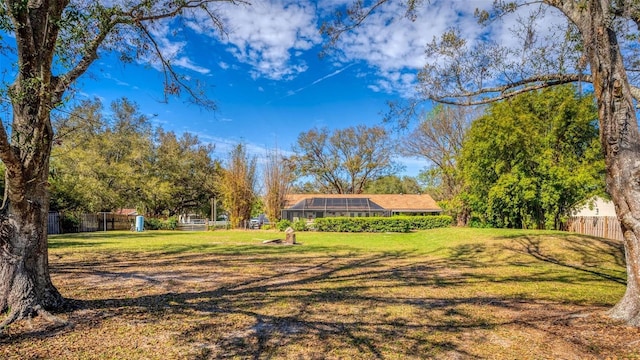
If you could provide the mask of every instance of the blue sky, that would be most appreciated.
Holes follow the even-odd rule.
[[[284,152],[288,152],[300,133],[316,127],[341,128],[363,124],[371,126],[381,124],[382,114],[387,110],[386,101],[411,96],[415,90],[417,72],[426,61],[424,51],[426,43],[450,27],[458,27],[471,42],[486,37],[486,29],[479,28],[472,14],[476,8],[487,8],[493,0],[447,1],[433,0],[421,8],[417,22],[404,18],[403,1],[391,1],[368,19],[362,26],[342,36],[335,52],[324,58],[319,58],[324,40],[319,33],[320,26],[336,9],[353,0],[257,0],[250,6],[237,6],[221,3],[216,9],[225,23],[227,34],[222,37],[200,13],[188,14],[186,25],[170,21],[157,22],[151,29],[166,56],[179,72],[205,83],[208,97],[216,101],[219,110],[212,113],[186,103],[184,98],[171,98],[168,104],[162,103],[162,75],[153,59],[141,59],[136,63],[123,65],[112,55],[103,53],[77,85],[77,99],[98,97],[106,106],[116,98],[125,97],[138,103],[143,113],[155,115],[154,121],[168,131],[195,133],[203,141],[216,145],[216,157],[224,158],[233,144],[244,143],[252,154],[263,157],[268,150],[277,147]],[[428,163],[424,159],[398,159],[407,166],[404,174],[415,175]],[[506,37],[494,39],[505,43],[514,40]],[[509,23],[499,23],[498,27],[509,27]],[[5,57],[1,67],[9,66]]]

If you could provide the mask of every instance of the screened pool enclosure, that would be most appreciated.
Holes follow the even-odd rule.
[[[389,211],[367,198],[344,198],[322,197],[314,197],[304,199],[292,206],[282,211],[282,218],[291,220],[300,219],[311,219],[327,217],[360,217],[383,216],[389,216]]]

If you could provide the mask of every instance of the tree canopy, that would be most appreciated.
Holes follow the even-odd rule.
[[[397,165],[393,162],[394,145],[387,131],[381,126],[371,127],[361,125],[344,129],[337,129],[331,132],[326,128],[314,129],[300,134],[293,148],[295,155],[289,160],[295,165],[301,176],[310,176],[315,182],[315,187],[322,192],[344,194],[355,194],[362,193],[368,181],[392,173],[397,169]]]
[[[138,208],[142,213],[173,215],[199,210],[215,193],[215,180],[220,166],[211,158],[212,146],[201,144],[196,136],[186,133],[179,138],[172,132],[166,132],[160,128],[153,128],[149,118],[139,113],[137,105],[125,98],[111,103],[112,117],[105,117],[100,100],[83,101],[66,116],[58,118],[55,124],[57,140],[52,152],[51,177],[51,206],[52,210],[93,212],[102,211],[113,211],[123,208]]]
[[[418,194],[422,193],[422,189],[416,178],[408,176],[388,175],[369,181],[364,189],[364,193],[369,194]]]
[[[488,224],[498,227],[559,229],[563,219],[577,203],[604,192],[604,160],[598,136],[597,115],[592,95],[580,96],[572,85],[522,94],[509,100],[492,104],[484,115],[473,122],[470,129],[461,154],[460,165],[466,186],[464,197],[475,215]]]

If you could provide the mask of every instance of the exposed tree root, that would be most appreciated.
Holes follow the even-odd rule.
[[[69,322],[59,317],[52,314],[43,308],[39,305],[35,305],[31,310],[25,308],[12,310],[7,316],[5,320],[0,323],[0,335],[2,335],[7,327],[14,323],[23,319],[30,319],[34,316],[39,316],[56,327],[61,327],[66,326],[70,324]]]
[[[0,322],[0,334],[3,334],[5,329],[10,325],[18,320],[20,320],[21,316],[20,311],[16,310],[12,310],[5,319],[1,324]]]
[[[36,310],[37,315],[41,316],[42,317],[46,320],[58,327],[69,325],[69,322],[59,317],[52,314],[39,306],[37,306],[35,310]]]
[[[640,327],[640,311],[633,307],[626,308],[620,304],[619,304],[607,313],[613,319],[623,321],[629,326]]]

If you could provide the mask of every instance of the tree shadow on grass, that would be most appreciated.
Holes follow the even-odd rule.
[[[344,354],[359,354],[367,358],[382,359],[388,356],[383,344],[391,339],[400,339],[408,346],[396,350],[396,354],[414,356],[413,350],[423,355],[451,351],[468,358],[474,356],[448,340],[430,339],[426,334],[434,331],[450,333],[458,333],[466,329],[489,328],[491,324],[482,319],[462,319],[428,324],[401,318],[368,317],[340,314],[331,315],[332,307],[360,311],[374,307],[413,307],[421,311],[444,311],[465,304],[492,304],[496,306],[511,306],[496,298],[476,298],[455,300],[382,297],[365,293],[371,286],[359,284],[360,279],[399,279],[407,266],[397,266],[387,269],[385,263],[399,259],[399,254],[354,258],[337,256],[297,270],[233,283],[210,291],[190,292],[174,292],[157,295],[142,296],[131,299],[104,299],[92,301],[73,300],[79,310],[106,311],[141,312],[151,314],[151,319],[196,313],[208,315],[208,319],[189,327],[178,336],[180,342],[188,342],[202,334],[208,334],[215,349],[205,350],[206,357],[268,358],[277,355],[280,348],[298,344],[303,347],[314,346],[313,352],[318,355],[335,353],[336,349],[350,349]],[[229,328],[224,318],[243,317],[248,324]],[[288,308],[282,313],[271,313],[270,308],[284,306]],[[319,304],[327,313],[315,309]]]
[[[545,248],[544,241],[555,241],[547,236],[528,236],[522,236],[515,239],[515,246],[508,246],[510,250],[531,256],[537,260],[588,274],[626,286],[626,276],[624,270],[617,270],[606,269],[602,267],[604,259],[608,260],[623,269],[625,268],[625,260],[624,247],[622,243],[618,241],[591,237],[580,237],[572,236],[560,237],[566,244],[565,250],[569,250],[573,257],[567,259],[566,252],[562,254]]]
[[[543,323],[569,319],[577,313],[561,306],[555,312],[549,311],[550,303],[488,293],[475,293],[464,289],[471,283],[488,285],[497,282],[494,275],[473,271],[496,264],[485,245],[466,244],[451,249],[448,257],[441,258],[418,256],[408,251],[380,253],[344,252],[337,253],[317,248],[312,252],[291,253],[277,248],[247,249],[212,255],[186,252],[168,252],[157,259],[104,257],[81,264],[75,262],[52,265],[52,272],[56,274],[111,283],[114,288],[128,286],[131,294],[139,290],[140,294],[123,299],[116,290],[94,300],[71,299],[67,316],[79,331],[88,332],[118,318],[124,322],[141,321],[152,326],[181,327],[172,340],[192,350],[193,358],[240,358],[244,359],[285,358],[426,358],[439,357],[484,358],[459,339],[465,336],[480,335],[499,327],[523,325],[545,332],[551,332]],[[509,247],[533,257],[537,261],[564,266],[562,261],[544,252],[535,238],[518,238]],[[32,331],[0,339],[0,344],[9,345],[64,333],[64,329],[50,332]],[[579,281],[566,278],[534,275],[500,281],[538,282],[543,281]],[[582,258],[591,258],[587,251],[597,251],[586,246],[571,250],[585,253]],[[502,311],[519,314],[515,317],[498,317],[493,315]],[[604,281],[620,283],[616,276],[600,276]],[[575,336],[570,340],[583,347],[588,346]],[[571,269],[583,272],[583,266],[570,265]],[[588,268],[590,276],[598,271]],[[541,310],[530,313],[531,306]]]

